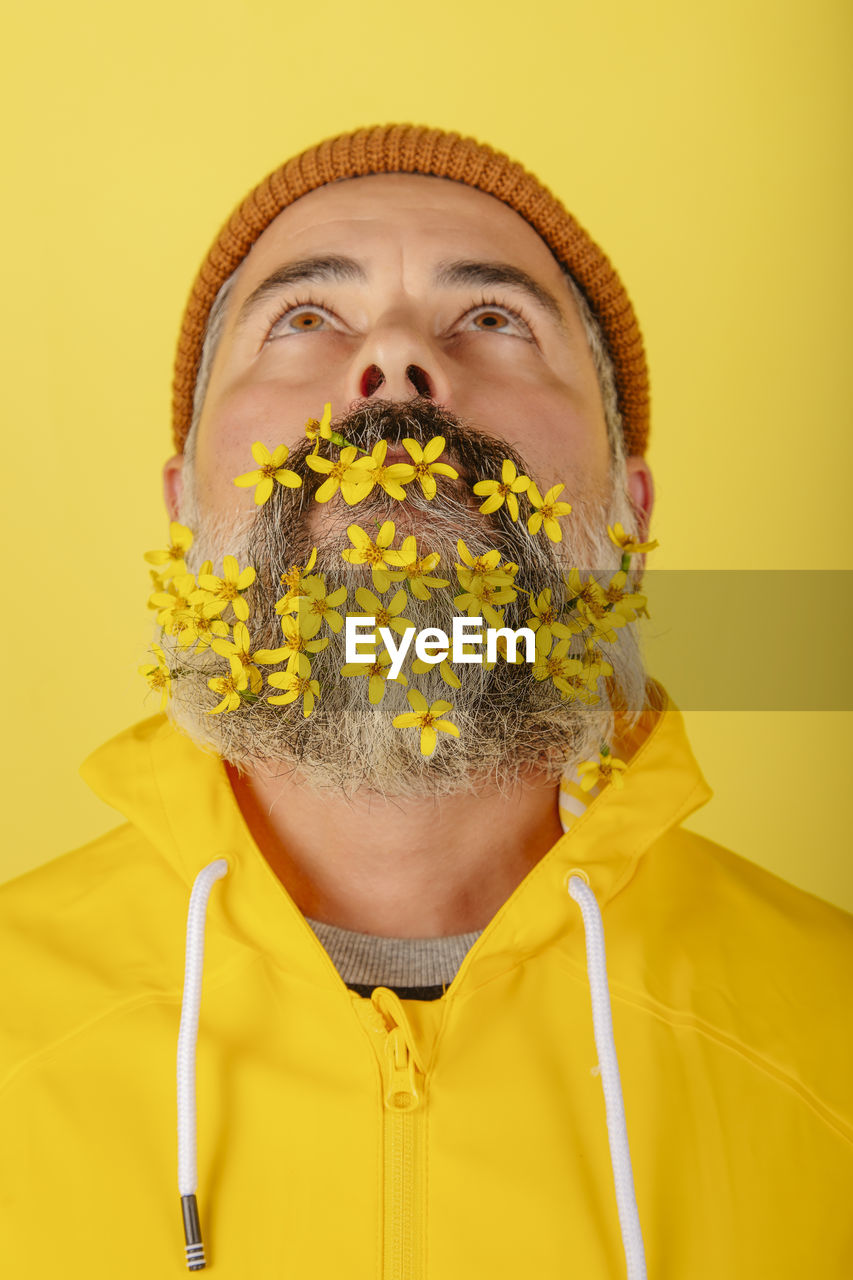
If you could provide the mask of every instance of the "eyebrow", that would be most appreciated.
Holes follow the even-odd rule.
[[[238,329],[244,325],[266,300],[284,288],[327,281],[367,283],[368,276],[363,265],[355,259],[340,255],[322,255],[299,260],[279,267],[259,284],[242,304],[235,324]],[[438,286],[478,285],[482,287],[501,285],[519,290],[542,309],[561,329],[565,329],[565,317],[555,297],[524,270],[499,261],[459,260],[439,264],[433,278]]]
[[[337,255],[325,255],[298,260],[280,267],[258,285],[241,306],[235,326],[239,329],[269,297],[277,293],[283,288],[326,281],[347,282],[366,282],[367,276],[363,266],[353,258]]]
[[[553,319],[562,330],[566,327],[564,314],[555,297],[526,272],[520,269],[498,261],[462,260],[440,264],[436,272],[435,280],[438,285],[466,285],[473,284],[485,287],[499,285],[509,286],[524,293]]]

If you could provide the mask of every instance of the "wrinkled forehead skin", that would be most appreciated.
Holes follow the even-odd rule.
[[[190,295],[179,338],[173,386],[173,425],[176,448],[182,450],[192,415],[192,397],[208,312],[221,284],[244,259],[255,242],[280,211],[308,193],[337,179],[387,173],[415,173],[455,179],[497,198],[529,223],[580,285],[602,327],[613,362],[628,454],[645,452],[648,430],[648,382],[642,338],[627,293],[608,259],[580,225],[539,181],[511,159],[472,139],[419,126],[393,125],[360,130],[324,141],[281,166],[260,183],[238,207],[218,235],[199,272]]]

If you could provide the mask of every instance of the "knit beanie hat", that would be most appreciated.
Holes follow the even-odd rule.
[[[423,174],[462,182],[502,201],[527,220],[580,287],[603,331],[612,362],[627,454],[644,454],[650,429],[648,377],[642,338],[629,297],[608,258],[564,206],[532,175],[504,154],[459,134],[409,125],[391,125],[362,129],[324,141],[283,164],[252,190],[221,229],[198,273],[187,304],[178,341],[173,384],[173,431],[176,450],[182,451],[191,424],[194,392],[209,311],[220,287],[242,261],[261,234],[281,211],[306,193],[335,180],[385,173]]]

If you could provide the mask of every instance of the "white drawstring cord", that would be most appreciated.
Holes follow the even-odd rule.
[[[196,1202],[197,1175],[196,1096],[196,1048],[202,983],[206,909],[213,884],[228,872],[228,862],[220,857],[204,867],[195,878],[189,904],[186,933],[186,961],[177,1057],[178,1180],[183,1212],[187,1266],[190,1271],[203,1270],[206,1264]]]
[[[599,908],[593,892],[578,873],[571,873],[568,879],[568,892],[581,910],[585,932],[588,978],[591,996],[594,1036],[605,1100],[606,1118],[619,1221],[627,1267],[627,1280],[645,1280],[647,1274],[643,1241],[636,1200],[618,1063],[615,1049],[606,965],[603,925]]]

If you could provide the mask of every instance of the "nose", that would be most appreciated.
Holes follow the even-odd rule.
[[[390,396],[390,388],[386,387],[387,379],[384,371],[379,365],[372,363],[364,371],[361,378],[360,393],[363,398],[369,398],[385,387],[386,389],[383,394],[392,398],[411,398],[412,395],[435,399],[433,384],[428,373],[418,365],[411,364],[406,367],[404,380],[410,389],[407,396]]]
[[[397,313],[385,316],[367,335],[351,368],[350,391],[352,399],[368,399],[374,396],[403,402],[416,397],[424,397],[446,405],[450,396],[449,380],[443,367],[441,351],[433,342],[430,336],[412,316]]]

